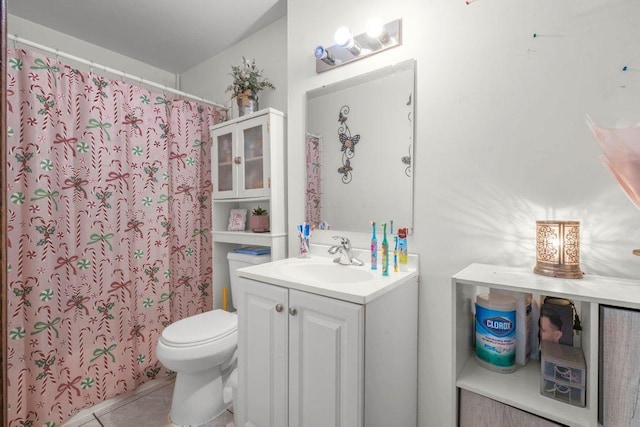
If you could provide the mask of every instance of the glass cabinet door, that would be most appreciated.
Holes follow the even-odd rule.
[[[241,151],[242,161],[238,175],[238,186],[241,196],[248,197],[268,196],[270,187],[269,178],[270,174],[269,155],[269,151],[268,116],[263,116],[243,123],[239,123],[238,127],[239,147],[239,153]]]
[[[220,133],[212,135],[214,144],[213,149],[214,162],[213,173],[214,195],[218,197],[235,197],[236,182],[234,167],[234,157],[236,157],[233,147],[234,143],[234,134],[232,130],[226,129],[222,129]]]

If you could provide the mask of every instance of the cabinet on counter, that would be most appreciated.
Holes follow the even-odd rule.
[[[606,360],[612,353],[608,346],[601,346],[600,325],[600,308],[604,306],[640,310],[640,281],[591,275],[585,275],[583,279],[560,279],[538,275],[527,269],[473,263],[453,276],[453,365],[454,402],[459,403],[461,389],[465,390],[545,419],[565,425],[597,427],[601,413],[598,408],[600,398],[606,400],[606,386],[602,391],[599,384],[600,359]],[[582,327],[579,341],[586,360],[587,377],[586,384],[586,407],[578,407],[540,395],[540,361],[531,359],[526,366],[519,366],[514,373],[507,374],[494,372],[481,366],[476,362],[473,344],[473,329],[474,325],[473,308],[476,295],[489,292],[492,288],[531,293],[535,296],[548,296],[564,298],[573,301],[580,316]],[[458,420],[459,404],[455,404],[452,419]],[[617,382],[613,388],[622,386]]]
[[[315,426],[384,427],[392,425],[415,426],[417,421],[417,277],[367,303],[357,303],[241,277],[238,313],[239,329],[239,381],[238,400],[234,403],[240,426],[281,427]]]

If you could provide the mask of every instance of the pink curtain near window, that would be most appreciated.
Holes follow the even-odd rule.
[[[317,228],[319,224],[323,219],[322,203],[321,174],[321,138],[317,136],[307,133],[305,139],[306,163],[306,169],[307,173],[306,182],[305,221]]]
[[[131,84],[80,71],[37,53],[11,49],[8,53],[7,97],[8,101],[7,205],[8,225],[8,349],[9,413],[8,426],[58,426],[80,410],[130,390],[146,381],[169,374],[155,356],[156,342],[164,327],[178,319],[212,309],[212,277],[210,149],[209,126],[220,121],[226,113],[211,106],[180,100],[172,100]]]

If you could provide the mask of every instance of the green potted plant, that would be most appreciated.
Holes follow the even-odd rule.
[[[246,113],[250,113],[258,110],[258,94],[261,90],[268,89],[275,89],[275,86],[262,76],[264,70],[259,70],[256,65],[255,60],[249,61],[243,55],[241,64],[237,66],[231,66],[232,70],[230,74],[233,78],[233,82],[225,90],[232,93],[232,99],[236,98],[238,103],[239,115],[242,116]]]
[[[259,206],[253,210],[250,220],[250,228],[253,232],[260,233],[269,231],[269,218],[267,210],[264,209]]]

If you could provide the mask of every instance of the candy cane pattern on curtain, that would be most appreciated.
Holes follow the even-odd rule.
[[[8,53],[8,146],[7,150],[8,284],[8,397],[10,426],[58,426],[80,410],[131,390],[148,380],[168,375],[155,356],[155,344],[164,327],[178,319],[212,309],[211,181],[209,125],[225,120],[226,112],[211,106],[180,100],[173,100],[128,83],[77,70],[38,53],[12,49]]]
[[[322,192],[321,160],[322,142],[321,137],[306,133],[305,138],[306,176],[305,221],[317,228],[319,224],[323,219]]]

